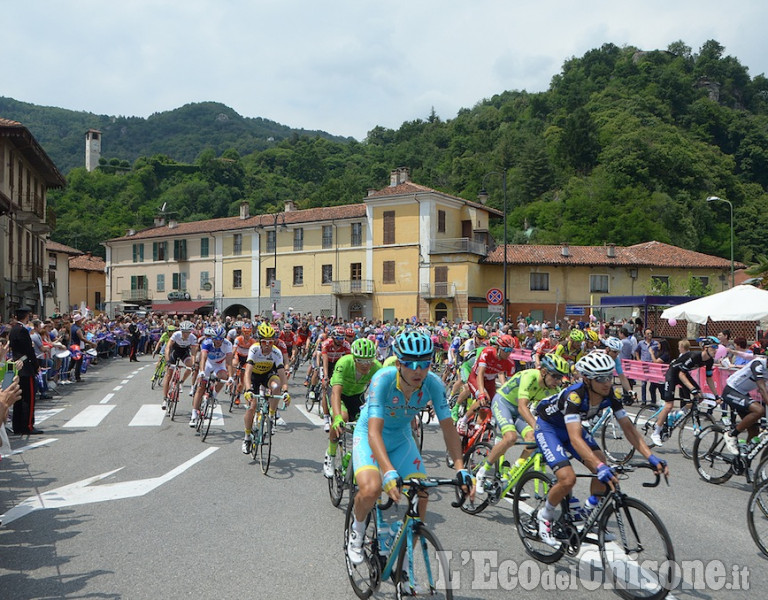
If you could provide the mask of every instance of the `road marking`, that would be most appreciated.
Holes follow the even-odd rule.
[[[211,427],[217,427],[224,428],[224,417],[221,405],[217,404],[214,408],[214,413],[211,422]]]
[[[0,522],[5,525],[32,512],[39,510],[65,507],[142,496],[168,482],[216,451],[219,447],[211,447],[160,477],[106,484],[95,486],[90,485],[111,476],[120,471],[123,467],[70,484],[29,497],[0,517]]]
[[[317,426],[324,425],[324,419],[320,416],[314,413],[308,413],[305,407],[296,403],[296,407],[298,411],[302,414],[313,424]]]
[[[63,411],[65,409],[46,409],[42,410],[36,409],[35,412],[35,425],[39,424],[51,417]]]
[[[109,402],[114,396],[116,394],[112,393],[108,393],[100,402],[100,404],[105,404]]]
[[[94,427],[98,426],[101,422],[115,407],[115,405],[92,405],[87,407],[69,421],[62,426],[66,428],[75,428]]]
[[[20,454],[28,450],[43,446],[57,441],[57,438],[48,438],[22,447],[7,453],[3,452],[0,456],[5,457],[16,455]]]
[[[129,425],[130,426],[158,426],[162,424],[165,416],[165,411],[161,409],[161,404],[146,404],[141,406]]]
[[[125,379],[121,381],[121,385],[124,385],[128,383],[130,381],[127,379]]]
[[[115,387],[114,386],[113,391],[117,391],[121,390],[123,386],[121,385]]]

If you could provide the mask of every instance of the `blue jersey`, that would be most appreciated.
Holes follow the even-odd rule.
[[[590,405],[588,390],[585,383],[581,381],[570,386],[559,393],[542,400],[536,407],[536,416],[556,428],[566,429],[566,424],[570,422],[579,422],[590,419],[603,409],[611,407],[617,419],[627,416],[621,398],[620,390],[612,388],[608,395],[601,399],[600,403],[594,406]]]
[[[399,374],[396,368],[388,367],[378,371],[371,380],[366,396],[366,402],[361,411],[356,430],[367,431],[369,417],[384,419],[383,434],[385,441],[388,437],[403,431],[410,432],[411,420],[431,401],[438,421],[450,417],[450,409],[447,403],[444,385],[438,375],[429,372],[420,389],[414,392],[407,402],[399,386]]]
[[[218,364],[223,362],[228,354],[232,353],[232,343],[228,340],[223,340],[221,346],[216,347],[212,339],[206,338],[201,345],[201,350],[204,350],[208,352],[207,356],[207,360],[209,363]]]

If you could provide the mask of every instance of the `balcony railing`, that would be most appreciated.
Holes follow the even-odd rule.
[[[374,290],[373,280],[343,280],[332,282],[332,293],[336,295],[372,294]]]
[[[446,238],[444,239],[434,239],[430,241],[430,254],[467,253],[476,254],[486,256],[488,252],[488,245],[474,241],[468,238]]]
[[[142,301],[149,300],[149,289],[134,289],[132,290],[124,290],[120,292],[123,301]]]
[[[30,220],[38,219],[42,221],[45,219],[45,213],[44,209],[45,205],[44,199],[41,194],[25,194],[20,197],[19,207],[21,212],[18,214],[18,218],[26,222]]]
[[[432,284],[422,284],[421,289],[421,296],[426,299],[439,298],[452,298],[456,296],[456,285],[452,283],[436,283]]]

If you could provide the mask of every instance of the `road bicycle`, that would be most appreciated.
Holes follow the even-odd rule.
[[[206,384],[198,417],[196,428],[197,433],[201,435],[201,441],[205,442],[209,431],[217,401],[215,393],[215,386],[220,381],[215,374],[211,374]]]
[[[311,413],[316,403],[318,406],[317,413],[322,414],[322,404],[321,402],[323,390],[322,385],[322,381],[324,373],[322,367],[319,367],[317,382],[313,385],[310,383],[306,394],[305,407],[308,413]],[[326,388],[326,398],[330,406],[330,384]]]
[[[535,442],[518,442],[512,447],[519,446],[536,449],[522,464],[511,465],[502,455],[492,471],[486,476],[483,487],[486,494],[476,496],[474,500],[468,499],[461,505],[461,510],[469,514],[480,514],[487,506],[496,504],[503,498],[511,496],[517,484],[525,473],[532,469],[543,472],[547,469],[547,465]],[[492,446],[487,442],[480,442],[469,452],[465,456],[464,466],[475,476],[479,468],[487,458]]]
[[[354,470],[352,462],[352,441],[356,422],[347,422],[344,427],[344,431],[339,435],[336,455],[333,458],[333,475],[328,481],[329,491],[331,502],[334,507],[338,507],[342,500],[345,488],[351,490],[354,488]]]
[[[252,431],[251,454],[254,461],[259,461],[262,472],[266,475],[270,465],[272,448],[273,426],[269,413],[269,399],[274,396],[266,392],[260,392],[257,396],[256,410],[252,427]]]
[[[540,539],[538,528],[538,513],[543,510],[549,491],[556,481],[550,474],[530,470],[521,477],[514,494],[513,511],[517,531],[527,553],[541,562],[548,564],[556,563],[563,555],[576,556],[584,544],[597,545],[606,579],[618,595],[629,600],[640,598],[647,600],[660,600],[666,597],[675,579],[674,551],[670,536],[656,512],[645,503],[622,492],[619,484],[608,490],[594,509],[587,514],[576,515],[570,509],[571,499],[569,494],[558,506],[552,524],[552,534],[560,544],[554,548]],[[619,479],[627,479],[630,472],[643,468],[653,469],[649,464],[613,466],[614,472]],[[660,474],[655,471],[655,482],[643,482],[643,487],[657,487],[660,481]],[[594,474],[576,476],[594,478]]]
[[[413,479],[403,483],[403,492],[407,506],[404,516],[392,526],[387,524],[384,513],[394,503],[388,497],[386,502],[379,501],[367,517],[363,550],[363,562],[358,565],[351,563],[346,550],[352,525],[354,503],[351,499],[346,512],[344,531],[344,554],[346,558],[347,573],[355,594],[362,599],[367,599],[378,590],[381,582],[391,578],[396,590],[396,598],[415,596],[427,596],[446,599],[453,599],[452,581],[447,558],[438,539],[421,519],[418,512],[419,496],[438,486],[458,486],[456,479],[436,478]],[[460,502],[456,501],[451,506],[458,507]]]
[[[238,366],[235,373],[234,380],[229,389],[230,402],[229,407],[229,412],[231,413],[234,407],[240,405],[241,388],[243,377],[244,367]]]
[[[161,355],[160,359],[153,373],[151,380],[151,389],[154,390],[156,385],[161,384],[165,375],[166,369],[166,363],[164,355]]]
[[[168,367],[172,370],[171,379],[169,383],[168,394],[166,406],[166,414],[173,421],[175,416],[179,399],[181,388],[182,371],[187,370],[191,371],[194,369],[185,365],[180,365],[178,359],[176,362]]]
[[[718,484],[726,482],[734,475],[744,475],[748,483],[753,483],[757,480],[761,481],[766,478],[765,472],[768,467],[768,430],[766,426],[767,421],[764,417],[760,423],[761,429],[757,443],[743,444],[737,454],[730,453],[725,444],[724,434],[730,429],[718,424],[713,425],[704,429],[695,440],[693,448],[693,461],[699,476],[709,483]],[[754,472],[751,467],[752,462],[759,454],[758,469]],[[755,473],[759,474],[756,479]]]
[[[747,511],[747,521],[750,534],[753,540],[763,554],[768,557],[768,479],[761,482],[753,491],[749,499]]]
[[[690,399],[680,399],[686,406],[678,411],[672,411],[663,425],[660,436],[663,443],[671,438],[674,430],[678,429],[678,445],[682,454],[687,458],[692,459],[695,440],[705,428],[715,424],[715,418],[707,412],[701,410],[702,399],[694,397]],[[641,407],[634,420],[634,425],[644,438],[649,447],[655,446],[650,436],[654,433],[659,414],[663,411],[664,403],[659,407],[647,406]],[[707,411],[714,406],[710,399],[704,399]]]
[[[612,408],[608,407],[587,427],[590,433],[594,439],[601,439],[602,445],[602,449],[609,460],[614,464],[625,464],[633,457],[635,450],[631,443],[626,437],[619,421],[615,416]]]

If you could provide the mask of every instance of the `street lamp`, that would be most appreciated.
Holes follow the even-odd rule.
[[[731,287],[735,287],[734,262],[734,233],[733,210],[733,206],[731,201],[715,196],[708,196],[706,199],[707,202],[720,201],[725,202],[729,205],[730,213],[730,257],[731,265],[730,269],[731,273]]]
[[[504,325],[508,322],[507,272],[507,169],[500,172],[495,171],[488,172],[483,178],[481,185],[481,190],[477,197],[483,205],[486,203],[488,198],[488,194],[485,188],[485,183],[489,176],[494,175],[499,175],[502,179],[503,203],[503,243],[504,247],[503,254],[503,307]]]
[[[281,228],[286,229],[285,220],[285,213],[273,213],[273,226],[274,230],[273,251],[274,269],[273,282],[277,282],[277,243],[278,223],[281,219]],[[276,311],[276,301],[272,303],[272,312]],[[258,228],[266,227],[260,222]],[[260,220],[263,220],[266,215],[263,215]]]

